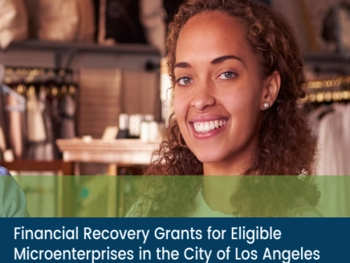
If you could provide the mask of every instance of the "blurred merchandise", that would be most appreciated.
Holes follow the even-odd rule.
[[[119,117],[119,130],[117,136],[117,138],[121,139],[124,138],[128,138],[129,136],[129,116],[126,114],[120,114]]]
[[[323,39],[330,43],[333,43],[336,47],[336,52],[341,53],[350,53],[350,3],[342,2],[331,7],[326,16],[324,20],[322,34]]]
[[[142,121],[144,117],[142,114],[131,114],[129,120],[129,137],[132,138],[140,138],[141,124]]]
[[[9,92],[0,94],[0,106],[2,115],[0,119],[0,126],[4,136],[5,142],[12,150],[16,159],[51,160],[59,158],[59,153],[55,144],[56,138],[74,138],[76,134],[75,121],[77,85],[73,81],[73,71],[64,69],[38,68],[12,67],[7,66],[4,75],[4,81]],[[5,151],[1,148],[1,152]]]
[[[157,122],[155,120],[154,122],[154,117],[151,115],[146,115],[143,122],[141,124],[141,132],[140,139],[144,142],[155,142],[160,141],[160,137],[159,134],[160,134],[159,130],[159,126]]]
[[[94,40],[95,27],[94,14],[94,8],[92,0],[62,0],[58,1],[44,0],[31,0],[29,1],[25,1],[29,15],[30,29],[32,38],[37,38],[41,40],[71,42],[93,42]]]
[[[156,142],[160,140],[160,131],[163,127],[162,123],[156,122],[154,116],[150,114],[136,114],[128,115],[124,113],[119,115],[119,129],[118,134],[116,138],[119,139],[127,139],[125,138],[134,139],[140,139],[144,142]]]
[[[140,0],[141,14],[141,19],[140,19],[145,31],[146,38],[149,44],[157,48],[161,56],[165,56],[166,54],[165,39],[166,41],[166,28],[165,19],[167,14],[163,6],[163,0]]]
[[[23,0],[1,0],[0,3],[0,49],[5,49],[11,42],[26,39],[28,35],[28,17]]]

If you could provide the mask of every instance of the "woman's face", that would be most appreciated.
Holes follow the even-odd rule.
[[[238,174],[243,172],[249,167],[256,146],[260,115],[265,102],[273,103],[271,93],[271,78],[262,79],[258,57],[252,50],[246,38],[242,24],[236,19],[220,12],[209,12],[196,15],[185,24],[179,35],[176,50],[176,61],[174,72],[176,80],[174,95],[174,105],[176,117],[183,137],[189,148],[204,165],[204,173],[224,173],[228,172]]]

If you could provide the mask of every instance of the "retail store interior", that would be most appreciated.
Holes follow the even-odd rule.
[[[152,153],[158,146],[172,110],[172,98],[171,81],[167,71],[165,42],[168,26],[182,0],[54,0],[3,0],[0,5],[0,164],[11,172],[27,195],[29,213],[34,216],[124,216],[142,188],[142,171],[150,162]],[[307,95],[300,103],[313,129],[321,153],[316,168],[316,175],[350,175],[350,133],[350,33],[350,2],[338,0],[260,0],[286,17],[295,30],[304,57]],[[349,198],[350,181],[345,180],[336,191],[340,199]],[[339,115],[343,115],[343,123],[337,123]],[[350,208],[341,213],[350,216]]]

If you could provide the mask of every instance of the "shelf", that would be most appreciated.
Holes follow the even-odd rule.
[[[51,41],[29,40],[24,41],[12,43],[8,48],[2,51],[19,49],[38,50],[43,50],[59,52],[99,52],[104,53],[127,54],[146,54],[159,55],[158,50],[152,46],[139,44],[117,44],[113,46],[107,46],[99,45],[95,43],[89,43],[55,42]]]
[[[346,64],[350,64],[350,54],[329,53],[328,53],[312,53],[304,55],[304,60],[305,62],[314,63],[329,63]]]
[[[150,164],[152,152],[159,147],[159,143],[146,143],[136,139],[119,139],[112,141],[93,140],[90,142],[85,142],[80,139],[60,139],[56,141],[59,148],[63,153],[63,159],[67,162],[88,162],[124,164],[141,165]]]
[[[46,64],[50,63],[50,65],[45,67],[66,68],[70,68],[74,60],[81,58],[88,58],[89,63],[83,59],[84,63],[92,65],[105,65],[105,60],[108,60],[106,66],[102,67],[116,67],[115,63],[111,62],[114,58],[118,57],[122,64],[116,66],[123,68],[130,68],[138,70],[153,70],[159,67],[160,54],[157,49],[149,45],[137,44],[117,44],[112,46],[102,45],[95,43],[63,42],[32,40],[24,40],[26,41],[15,42],[5,49],[0,51],[2,61],[6,61],[7,56],[9,59],[8,64],[12,66],[21,66],[13,61],[23,60],[24,52],[27,59],[32,61],[31,64],[37,65],[37,62]],[[31,53],[36,55],[30,56]],[[49,57],[47,53],[51,53]],[[78,64],[78,68],[82,66]],[[134,61],[131,63],[128,61]]]

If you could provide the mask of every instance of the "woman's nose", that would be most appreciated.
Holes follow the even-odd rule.
[[[208,107],[213,106],[215,103],[215,98],[211,92],[211,91],[209,86],[204,86],[200,87],[196,87],[194,90],[194,93],[191,102],[191,106],[192,106],[199,110],[203,110]]]

